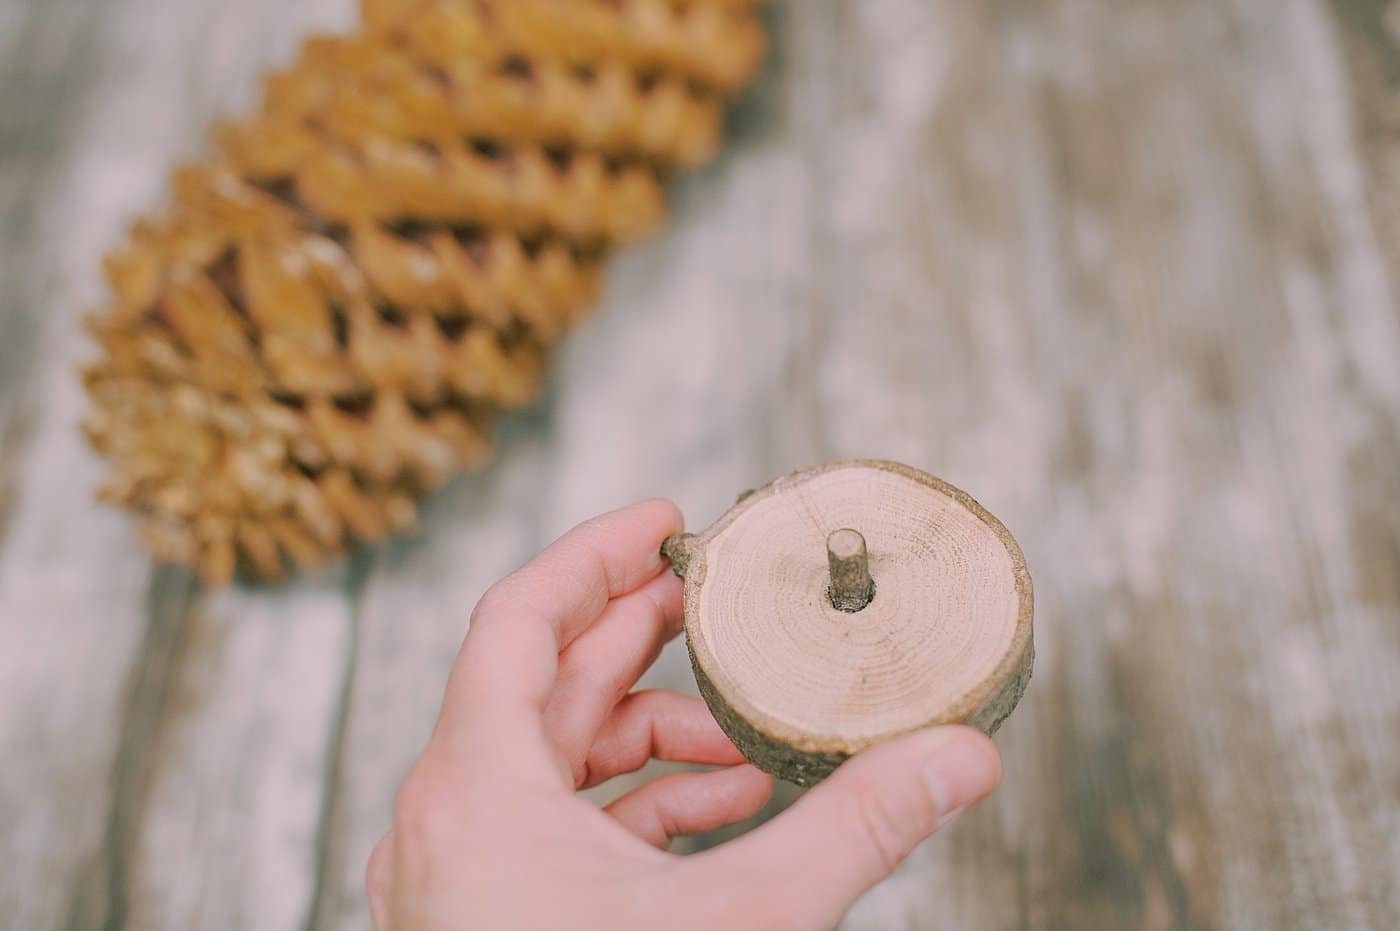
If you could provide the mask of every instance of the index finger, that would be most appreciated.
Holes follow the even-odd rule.
[[[594,518],[565,533],[539,555],[488,590],[473,612],[469,631],[450,676],[441,721],[450,733],[455,723],[485,712],[495,717],[512,710],[541,714],[549,699],[558,666],[558,653],[594,622],[610,600],[635,590],[656,576],[666,566],[659,549],[665,538],[683,529],[683,519],[675,504],[656,498]]]

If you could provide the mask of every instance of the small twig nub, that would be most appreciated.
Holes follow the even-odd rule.
[[[869,572],[867,547],[863,536],[855,530],[846,528],[834,531],[829,536],[827,542],[830,576],[829,597],[833,607],[845,612],[858,612],[869,604],[875,593],[874,582]]]
[[[674,572],[679,578],[684,578],[691,556],[691,550],[697,535],[687,533],[681,533],[668,538],[664,541],[661,548],[661,555],[671,563]]]

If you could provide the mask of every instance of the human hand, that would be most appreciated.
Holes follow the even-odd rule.
[[[432,929],[827,928],[835,925],[858,896],[889,874],[916,845],[997,786],[1002,768],[992,742],[967,727],[942,727],[914,733],[860,753],[773,821],[723,846],[684,858],[665,852],[669,839],[734,823],[757,813],[772,793],[771,778],[749,766],[716,725],[702,701],[668,691],[628,692],[682,625],[681,586],[658,554],[663,539],[682,529],[682,517],[670,502],[648,501],[592,520],[567,533],[532,561],[490,589],[476,607],[431,739],[397,794],[392,828],[376,847],[366,873],[374,924],[381,931]],[[661,776],[600,810],[575,792],[638,769],[653,758],[717,765],[719,770]]]

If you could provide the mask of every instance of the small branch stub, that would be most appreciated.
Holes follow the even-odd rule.
[[[870,603],[875,593],[874,582],[869,572],[867,547],[863,536],[855,530],[847,528],[834,531],[828,536],[827,545],[830,575],[829,598],[834,608],[849,613],[859,612]]]
[[[691,550],[695,543],[696,535],[688,533],[681,533],[668,538],[663,543],[661,549],[661,555],[670,562],[676,576],[684,579],[691,555]]]

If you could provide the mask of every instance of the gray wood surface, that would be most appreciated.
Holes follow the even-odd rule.
[[[488,584],[580,518],[645,495],[670,495],[704,526],[742,490],[798,465],[859,455],[904,459],[970,490],[1017,534],[1036,580],[1038,669],[1025,702],[999,735],[1008,777],[995,798],[923,848],[849,915],[849,928],[1398,928],[1400,912],[1400,13],[1375,0],[1000,0],[802,0],[771,12],[776,53],[763,82],[737,113],[730,155],[676,192],[671,231],[616,266],[605,306],[565,349],[547,403],[505,425],[495,465],[442,493],[416,535],[284,588],[204,593],[183,573],[149,567],[125,518],[89,502],[101,470],[75,432],[84,401],[70,370],[88,351],[77,320],[101,295],[97,261],[129,219],[159,200],[169,164],[197,152],[205,123],[252,100],[256,74],[287,56],[305,31],[352,23],[351,0],[0,0],[0,864],[0,928],[367,928],[359,877],[398,780],[423,741],[472,604]],[[682,652],[670,649],[647,682],[690,688]]]

